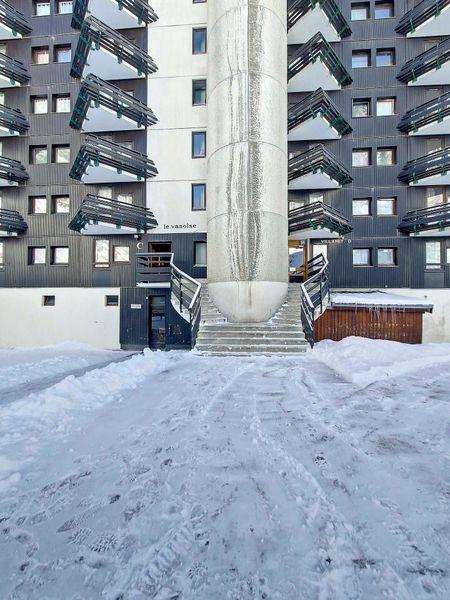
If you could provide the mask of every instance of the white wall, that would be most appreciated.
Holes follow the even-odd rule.
[[[102,349],[119,349],[119,332],[120,314],[119,307],[106,307],[105,302],[105,295],[120,295],[120,288],[2,288],[0,292],[0,347],[32,347],[52,344],[68,341],[83,342]],[[43,295],[55,295],[55,306],[42,306]]]
[[[153,0],[152,5],[160,19],[149,27],[149,53],[158,65],[158,71],[148,78],[148,102],[158,119],[158,124],[148,129],[147,155],[156,163],[159,175],[147,183],[147,205],[154,213],[159,225],[152,233],[206,232],[206,211],[191,211],[191,183],[205,183],[207,171],[206,159],[191,159],[191,133],[196,130],[207,130],[207,106],[192,107],[192,79],[207,78],[207,55],[192,55],[192,28],[206,26],[207,16],[207,3],[195,3],[184,0]]]

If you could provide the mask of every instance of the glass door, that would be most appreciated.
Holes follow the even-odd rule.
[[[149,347],[153,349],[165,349],[166,343],[166,300],[165,296],[151,296],[149,299]]]

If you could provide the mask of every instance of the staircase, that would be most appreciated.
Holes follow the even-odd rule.
[[[303,331],[300,314],[300,302],[301,292],[299,284],[290,284],[285,303],[269,322],[261,323],[229,323],[217,309],[208,294],[207,284],[205,282],[202,287],[201,310],[201,322],[195,349],[198,354],[223,356],[228,355],[297,355],[306,351],[307,344]]]

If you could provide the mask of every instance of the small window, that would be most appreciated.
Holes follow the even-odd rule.
[[[363,198],[361,199],[354,199],[352,203],[352,214],[355,216],[371,216],[371,198]]]
[[[355,118],[360,118],[369,117],[371,114],[371,99],[353,99],[352,106],[352,116]]]
[[[65,246],[63,247],[51,247],[51,265],[67,265],[69,262],[69,248]]]
[[[376,156],[377,166],[391,166],[396,164],[396,148],[378,148],[377,151]]]
[[[371,65],[371,61],[370,50],[356,50],[352,52],[352,68],[356,69],[361,68],[369,67]]]
[[[4,242],[0,242],[0,270],[3,269],[4,265]]]
[[[363,2],[359,3],[351,3],[351,21],[359,21],[368,20],[370,15],[370,7],[369,2]]]
[[[72,56],[71,49],[71,45],[58,45],[54,47],[54,62],[59,63],[67,63],[71,62]]]
[[[58,113],[69,113],[71,109],[70,100],[70,94],[55,94],[53,97],[53,112]]]
[[[55,145],[52,149],[52,162],[57,163],[65,163],[65,164],[70,162],[70,145]]]
[[[199,106],[206,105],[206,79],[199,79],[197,80],[193,80],[192,101],[193,106]]]
[[[60,14],[68,14],[72,13],[73,9],[73,4],[72,0],[57,0],[57,13]]]
[[[447,248],[446,251],[446,264],[450,264],[450,248]],[[0,251],[1,253],[1,249]]]
[[[194,266],[206,267],[207,263],[207,242],[194,242]]]
[[[48,114],[48,98],[45,96],[32,96],[30,99],[31,109],[31,113],[36,114]]]
[[[206,184],[192,184],[192,211],[199,211],[206,210]]]
[[[70,210],[70,200],[69,196],[52,196],[52,212],[56,214],[68,214]]]
[[[389,98],[377,98],[377,116],[390,116],[395,115],[396,107],[396,99],[391,97]]]
[[[47,211],[47,200],[46,196],[33,196],[29,198],[29,214],[45,214]]]
[[[110,260],[109,258],[110,246],[108,240],[95,240],[94,259],[95,267],[109,267]]]
[[[34,12],[35,16],[48,16],[51,14],[50,9],[50,2],[46,1],[35,0],[34,5]]]
[[[30,164],[46,164],[48,161],[48,152],[46,146],[30,146]]]
[[[108,306],[115,306],[115,307],[119,306],[119,296],[117,295],[106,295],[105,298],[105,305]]]
[[[128,204],[132,204],[133,202],[133,195],[130,193],[119,193],[121,194],[117,194],[117,200],[118,202],[122,202]]]
[[[371,165],[371,149],[365,148],[367,149],[354,149],[352,152],[352,167],[362,167]]]
[[[49,64],[50,61],[49,56],[49,47],[33,47],[32,50],[32,64],[38,65]]]
[[[396,253],[396,248],[379,248],[377,253],[378,261],[378,266],[396,266],[397,262]]]
[[[55,306],[55,296],[53,295],[46,295],[42,296],[42,306]]]
[[[192,52],[195,56],[195,54],[205,54],[207,50],[207,32],[206,28],[194,28],[192,35]]]
[[[46,247],[29,247],[28,252],[28,264],[33,265],[46,265]]]
[[[206,155],[206,132],[192,132],[192,158],[204,158]]]
[[[112,199],[113,197],[113,191],[112,187],[108,186],[104,186],[99,188],[97,194],[98,196],[103,198]]]
[[[382,0],[384,1],[375,1],[375,19],[386,19],[394,17],[394,1],[389,1]]]
[[[114,262],[129,262],[130,260],[130,248],[127,246],[114,246],[113,252],[113,256]]]
[[[371,248],[358,248],[353,250],[353,266],[371,266]]]
[[[441,268],[441,260],[442,262],[441,253],[441,242],[430,241],[432,242],[426,242],[426,269],[437,269]]]
[[[377,49],[376,54],[376,66],[379,67],[391,66],[395,65],[395,49]]]
[[[377,198],[377,216],[392,216],[396,214],[396,198]]]

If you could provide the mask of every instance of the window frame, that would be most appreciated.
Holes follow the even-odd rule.
[[[365,168],[373,166],[373,163],[372,148],[366,147],[362,148],[353,148],[352,151],[352,168]],[[358,154],[359,153],[364,153],[362,152],[367,152],[368,156],[368,160],[367,164],[359,165],[355,165],[353,160],[354,156]]]
[[[203,55],[207,54],[207,45],[208,47],[207,38],[207,27],[203,26],[204,27],[193,27],[192,30],[192,55]],[[204,51],[196,51],[195,46],[195,38],[197,33],[204,33]]]
[[[50,249],[50,265],[53,266],[68,266],[70,261],[70,253],[69,246],[67,245],[65,246],[51,246]],[[63,262],[55,259],[58,250],[67,250],[67,260]]]
[[[371,217],[372,215],[372,198],[368,197],[364,197],[366,198],[353,198],[352,201],[352,217],[359,218],[364,218]],[[354,212],[354,207],[356,202],[367,202],[367,204],[368,212],[364,214],[359,214]]]
[[[396,247],[388,246],[386,247],[378,247],[377,250],[377,266],[380,268],[387,268],[398,267],[398,248]],[[380,262],[380,251],[384,251],[382,250],[387,250],[392,251],[393,262],[391,263],[384,263]]]
[[[207,154],[207,137],[206,130],[195,130],[197,131],[192,131],[191,138],[191,158],[194,159],[199,159],[206,158]],[[204,137],[204,154],[200,154],[198,155],[194,154],[195,141],[195,137],[200,135]]]
[[[192,106],[206,106],[207,102],[207,79],[205,78],[196,78],[192,80]],[[195,89],[195,85],[199,83],[204,83],[204,89],[203,91],[203,87],[200,91],[202,93],[204,92],[204,102],[195,102],[195,94],[198,90]]]
[[[197,240],[199,241],[194,241],[194,262],[193,260],[194,267],[201,268],[206,268],[207,266],[207,242],[204,240]],[[197,254],[197,248],[200,244],[205,245],[206,249],[206,260],[205,264],[200,264],[196,262]]]
[[[194,212],[199,212],[206,211],[207,209],[207,199],[206,194],[207,192],[206,187],[206,183],[192,183],[191,186],[191,210]],[[198,188],[196,187],[204,189],[203,190],[204,207],[202,208],[195,208],[194,205],[195,188]]]
[[[355,247],[357,248],[352,248],[352,263],[353,267],[358,268],[364,268],[373,267],[373,257],[372,248],[368,247]],[[368,261],[367,263],[355,263],[354,258],[354,252],[359,250],[365,250],[367,251]]]

